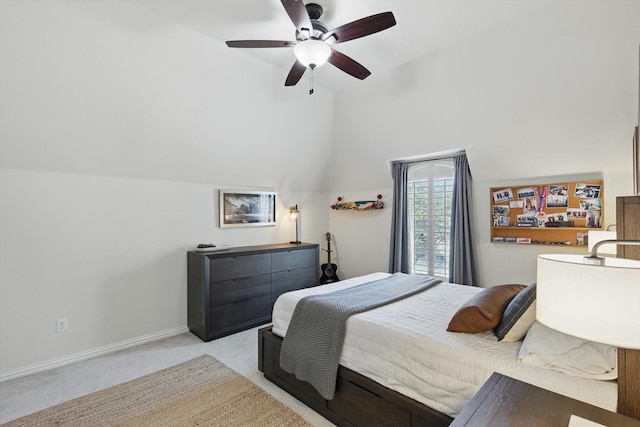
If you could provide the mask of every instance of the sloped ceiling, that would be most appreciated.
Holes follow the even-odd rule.
[[[337,49],[367,67],[373,74],[366,80],[373,80],[378,75],[391,72],[395,67],[457,41],[471,37],[475,34],[548,4],[551,0],[522,0],[516,1],[488,0],[314,0],[325,9],[320,20],[330,29],[376,13],[392,11],[398,24],[389,29],[363,38],[337,45]],[[146,7],[176,22],[203,33],[223,43],[227,40],[262,39],[295,41],[295,29],[279,0],[138,0]],[[282,85],[295,59],[291,48],[276,49],[236,49],[235,55],[250,55],[282,70]],[[323,87],[336,91],[347,89],[358,83],[356,79],[328,65],[315,71],[314,80]]]

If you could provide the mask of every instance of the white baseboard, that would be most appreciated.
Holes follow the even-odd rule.
[[[9,380],[38,372],[60,367],[91,358],[104,355],[125,349],[139,345],[178,335],[189,331],[188,327],[179,327],[127,340],[77,353],[21,368],[1,373],[0,374],[0,382]]]

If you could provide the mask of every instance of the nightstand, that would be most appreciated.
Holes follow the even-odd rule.
[[[474,426],[481,427],[489,426],[494,427],[531,426],[542,427],[563,427],[568,426],[571,414],[610,427],[640,427],[640,421],[612,412],[591,405],[494,372],[492,375],[453,421],[450,427]]]

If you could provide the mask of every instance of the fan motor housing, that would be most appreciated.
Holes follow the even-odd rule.
[[[320,39],[328,30],[324,23],[319,20],[323,12],[323,7],[316,3],[309,3],[305,5],[305,6],[310,18],[313,28],[312,34],[300,33],[300,31],[296,30],[296,40],[301,41],[309,39]]]

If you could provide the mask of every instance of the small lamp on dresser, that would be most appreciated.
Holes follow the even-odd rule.
[[[299,240],[298,233],[298,219],[300,211],[299,212],[298,206],[296,203],[295,205],[291,205],[289,211],[289,220],[295,224],[295,241],[290,241],[291,244],[299,244],[302,242]]]
[[[569,335],[588,340],[618,347],[618,413],[640,420],[640,261],[620,258],[602,258],[597,256],[598,248],[603,245],[640,245],[640,240],[605,240],[594,245],[590,256],[563,254],[539,255],[537,265],[537,320],[549,327]]]

